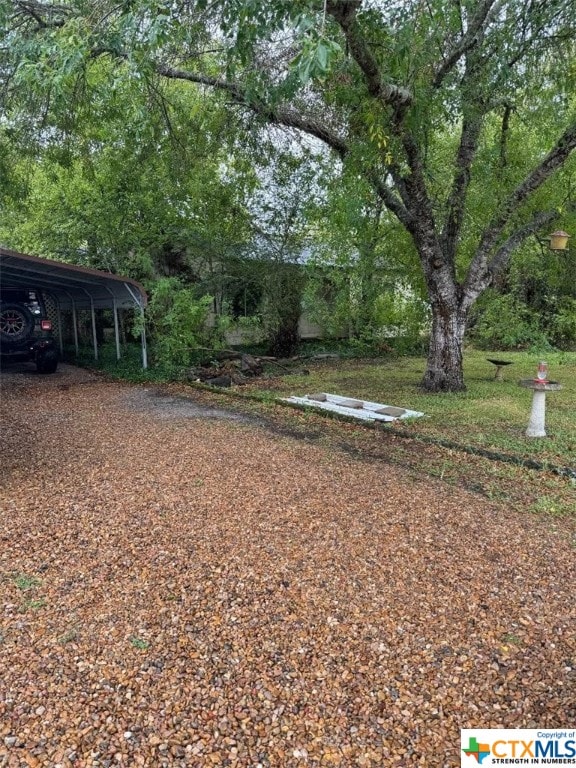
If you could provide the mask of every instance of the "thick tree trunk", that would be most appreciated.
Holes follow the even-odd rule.
[[[449,307],[439,304],[434,304],[432,309],[433,313],[432,329],[427,362],[427,368],[422,383],[423,388],[431,392],[455,392],[465,390],[463,371],[463,340],[466,327],[466,315],[457,306]]]

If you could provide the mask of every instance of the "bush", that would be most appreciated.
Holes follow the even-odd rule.
[[[375,335],[387,344],[399,354],[425,354],[428,339],[425,330],[429,327],[430,317],[429,306],[407,288],[403,291],[399,290],[380,294],[376,299],[374,309]]]
[[[550,345],[548,338],[540,326],[537,316],[512,295],[498,295],[494,293],[487,293],[478,307],[470,325],[470,337],[481,349],[492,349],[509,350],[530,348],[549,349]]]
[[[555,312],[549,320],[550,335],[554,343],[558,346],[568,348],[576,343],[576,299],[568,297],[562,297],[559,301]]]
[[[424,353],[426,346],[426,333],[430,323],[429,305],[417,295],[409,285],[376,284],[372,286],[368,296],[354,297],[353,277],[346,273],[333,275],[329,281],[322,273],[310,277],[304,296],[304,308],[308,316],[322,328],[327,338],[346,338],[347,349],[356,348],[359,356],[377,356],[393,350],[401,354]]]
[[[155,283],[151,299],[146,311],[147,328],[151,336],[151,345],[154,366],[173,372],[191,365],[195,351],[202,346],[215,346],[219,341],[214,338],[215,332],[209,327],[208,322],[213,305],[213,298],[209,296],[198,297],[193,287],[184,286],[178,278],[162,278]]]

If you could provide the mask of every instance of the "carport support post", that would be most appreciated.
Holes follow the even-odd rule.
[[[144,321],[144,310],[141,306],[142,320],[141,340],[142,354],[142,365],[143,369],[147,369],[148,367],[147,352],[146,335]]]
[[[77,357],[79,354],[79,348],[78,329],[77,314],[76,305],[72,297],[72,313],[73,335],[74,337],[75,353]]]
[[[117,302],[115,298],[113,300],[113,309],[114,327],[115,333],[116,353],[116,357],[118,361],[121,359],[120,338],[119,330],[118,311]]]
[[[136,294],[129,284],[125,283],[124,285],[132,297],[135,305],[139,308],[141,315],[141,339],[142,361],[142,365],[143,369],[147,369],[148,367],[145,322],[145,315],[144,306],[145,306],[143,298]]]
[[[90,295],[91,312],[92,328],[93,342],[94,356],[94,360],[97,361],[98,359],[98,349],[97,336],[96,319],[94,303],[92,298]]]
[[[58,334],[59,341],[59,345],[61,358],[63,358],[64,354],[63,338],[62,325],[62,316],[60,303],[58,299],[56,303],[57,307]]]
[[[79,350],[78,327],[76,305],[74,297],[69,291],[64,291],[70,300],[71,307],[72,311],[72,324],[75,352],[77,358],[79,354]]]

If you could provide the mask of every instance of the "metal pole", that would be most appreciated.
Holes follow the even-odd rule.
[[[136,306],[140,309],[142,325],[141,334],[141,342],[142,364],[143,369],[148,369],[147,348],[145,324],[144,302],[135,292],[129,284],[124,283],[125,287],[130,294]]]
[[[79,354],[79,350],[78,327],[78,322],[76,306],[74,299],[72,297],[72,317],[73,331],[75,351],[76,356],[80,355]]]
[[[94,303],[92,297],[90,295],[91,312],[92,328],[93,344],[94,354],[94,358],[97,362],[98,358],[97,330],[96,325],[96,319]]]
[[[119,361],[121,357],[120,340],[119,328],[118,315],[118,311],[117,302],[115,298],[113,298],[113,309],[114,327],[115,333],[116,353],[116,357]]]
[[[141,307],[142,321],[141,339],[142,357],[142,366],[145,371],[148,367],[147,350],[146,336],[144,321],[144,309],[145,308]]]
[[[57,314],[58,326],[58,331],[59,345],[61,358],[63,358],[64,354],[63,338],[62,325],[62,317],[60,303],[59,299],[56,299]]]

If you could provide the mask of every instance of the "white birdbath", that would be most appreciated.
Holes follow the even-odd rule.
[[[545,424],[546,393],[562,390],[562,385],[555,381],[543,382],[531,379],[526,379],[519,382],[520,386],[533,390],[533,394],[532,407],[528,426],[525,433],[527,437],[546,437]]]

